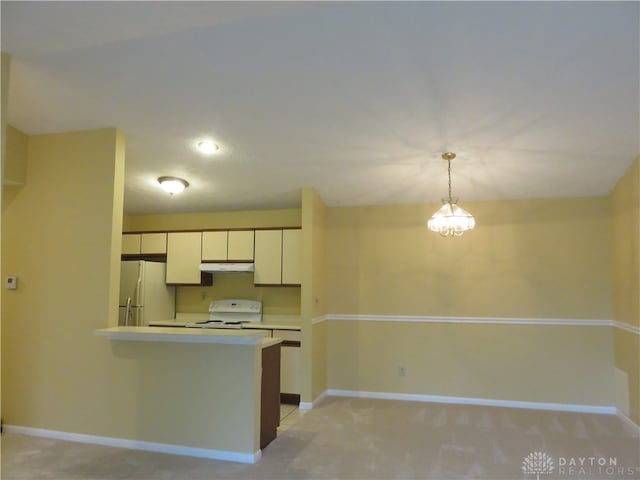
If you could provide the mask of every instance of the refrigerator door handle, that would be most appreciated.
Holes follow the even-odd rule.
[[[138,264],[138,272],[136,284],[134,292],[134,297],[135,305],[144,305],[141,297],[142,281],[144,264],[141,260]]]
[[[131,315],[131,305],[132,301],[131,297],[128,297],[127,300],[126,305],[125,318],[124,322],[125,326],[129,326],[129,322]]]

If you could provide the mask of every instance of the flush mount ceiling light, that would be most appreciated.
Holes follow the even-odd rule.
[[[208,155],[214,154],[219,150],[219,146],[213,142],[209,140],[201,140],[196,143],[196,148],[202,153]]]
[[[427,225],[430,230],[439,233],[443,236],[460,236],[466,231],[475,228],[475,219],[471,214],[457,205],[458,197],[452,197],[451,176],[451,160],[456,159],[456,154],[452,152],[446,152],[442,154],[442,158],[448,162],[448,198],[442,199],[443,205],[428,221]]]
[[[190,184],[185,180],[180,178],[168,176],[158,177],[158,181],[163,190],[164,190],[171,195],[183,192]]]

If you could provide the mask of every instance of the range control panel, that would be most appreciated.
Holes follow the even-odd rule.
[[[239,299],[230,299],[228,300],[217,300],[210,303],[209,308],[209,312],[214,313],[262,313],[262,303],[259,301]]]

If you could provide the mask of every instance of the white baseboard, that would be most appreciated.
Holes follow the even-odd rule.
[[[615,414],[617,409],[613,406],[599,406],[566,404],[539,402],[532,402],[518,401],[446,396],[381,392],[360,391],[329,389],[326,393],[331,396],[385,399],[422,402],[477,405],[482,406],[490,406],[542,410],[567,411],[574,412],[608,414]]]
[[[121,448],[150,451],[178,455],[189,456],[243,463],[256,463],[261,457],[261,451],[259,450],[253,454],[230,451],[208,449],[184,446],[127,439],[90,435],[14,425],[3,425],[3,432],[22,434],[68,441],[93,444]]]
[[[302,410],[310,410],[314,407],[327,396],[328,392],[326,389],[324,392],[323,392],[311,402],[300,402],[299,405],[299,409]]]
[[[635,423],[632,419],[619,409],[617,409],[617,416],[633,431],[637,434],[640,435],[640,426]]]

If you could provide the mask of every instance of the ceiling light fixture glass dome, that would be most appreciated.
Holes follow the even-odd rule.
[[[442,158],[448,162],[448,197],[442,199],[443,205],[439,210],[434,213],[427,223],[429,229],[444,236],[460,236],[466,231],[473,229],[475,226],[475,218],[468,212],[457,205],[458,198],[452,196],[451,177],[451,162],[457,155],[452,152],[446,152],[442,154]]]
[[[163,190],[171,195],[180,193],[184,191],[190,184],[185,180],[177,177],[166,176],[158,177],[158,182]]]
[[[209,140],[201,140],[196,143],[196,148],[202,153],[209,155],[216,153],[219,150],[219,146],[213,142]]]

